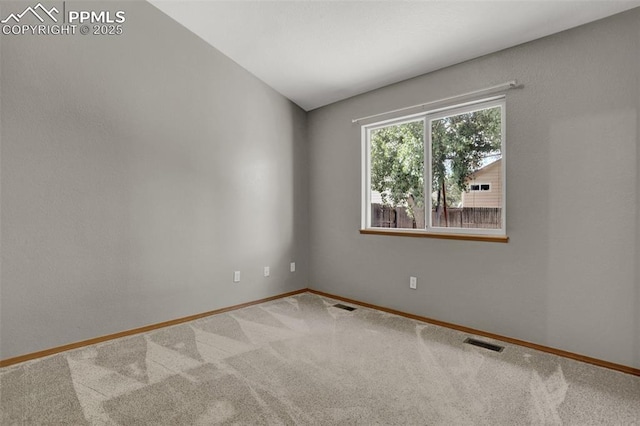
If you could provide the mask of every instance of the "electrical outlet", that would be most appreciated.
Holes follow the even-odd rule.
[[[296,266],[295,262],[291,262],[290,265],[290,272],[295,272],[296,268]]]
[[[417,277],[410,277],[410,289],[417,289]]]
[[[264,269],[264,277],[269,277],[270,275],[270,268],[269,266],[265,266]]]
[[[240,282],[240,271],[234,271],[233,283],[234,282]]]

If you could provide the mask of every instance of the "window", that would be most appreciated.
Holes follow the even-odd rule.
[[[504,96],[363,126],[363,228],[377,230],[383,228],[441,234],[505,235],[505,161],[504,157],[505,111]]]
[[[468,191],[490,191],[490,184],[471,184],[467,187],[469,188]]]

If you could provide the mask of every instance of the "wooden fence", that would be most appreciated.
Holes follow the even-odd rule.
[[[445,227],[474,228],[484,228],[493,229],[500,228],[502,223],[501,208],[447,208],[447,220],[445,221],[444,210],[439,213],[433,211],[432,216],[432,226]],[[394,208],[380,204],[371,204],[372,209],[371,222],[372,227],[395,228],[400,228],[409,229],[416,228],[414,220],[407,213],[405,207],[398,207]],[[416,213],[422,215],[422,210]]]

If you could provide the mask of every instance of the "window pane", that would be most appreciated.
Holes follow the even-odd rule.
[[[424,120],[420,120],[401,124],[392,125],[370,131],[371,186],[370,191],[371,227],[400,228],[424,228],[424,124]]]
[[[432,185],[432,227],[501,229],[502,224],[502,163],[501,106],[444,117],[431,121]]]

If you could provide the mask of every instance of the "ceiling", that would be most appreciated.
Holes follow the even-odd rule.
[[[307,111],[371,90],[558,32],[639,6],[640,1],[567,1],[481,1],[426,0],[422,1],[302,1],[219,1],[149,0],[154,5],[276,90]]]

